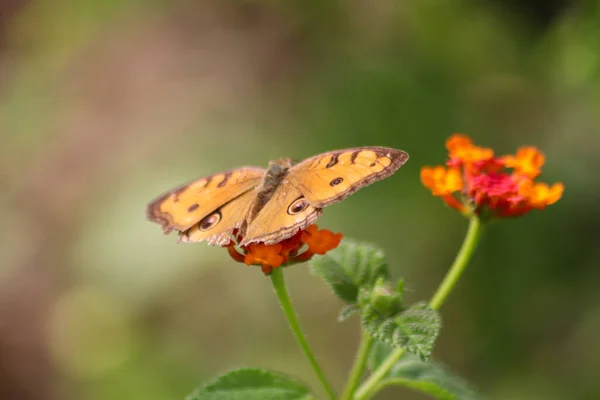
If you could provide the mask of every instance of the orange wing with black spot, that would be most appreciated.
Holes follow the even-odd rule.
[[[313,223],[321,215],[323,207],[341,201],[351,194],[372,183],[390,176],[408,160],[408,154],[401,150],[382,147],[361,147],[328,152],[309,158],[290,168],[287,160],[270,167],[268,176],[266,169],[250,167],[236,169],[197,180],[160,196],[148,206],[147,213],[149,219],[162,225],[166,234],[177,229],[181,242],[197,242],[206,240],[211,244],[223,245],[228,243],[235,229],[243,237],[242,244],[261,242],[269,244],[280,242]]]
[[[396,148],[374,147],[360,147],[328,152],[307,159],[294,166],[289,172],[287,178],[291,185],[299,189],[313,207],[321,208],[341,201],[353,193],[370,184],[388,177],[398,170],[409,158],[408,153]]]
[[[265,169],[252,167],[245,167],[224,172],[196,180],[164,194],[156,199],[148,205],[147,210],[148,219],[158,223],[162,226],[165,233],[169,233],[174,230],[185,232],[216,212],[225,213],[224,208],[228,212],[236,210],[233,214],[221,219],[211,227],[205,224],[205,228],[214,228],[214,230],[206,229],[207,234],[202,240],[209,239],[214,235],[221,235],[227,231],[233,231],[238,224],[244,221],[243,214],[240,210],[254,199],[254,189],[260,184],[265,173]],[[231,205],[236,199],[240,199],[233,210]]]

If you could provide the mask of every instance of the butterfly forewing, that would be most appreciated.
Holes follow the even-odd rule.
[[[398,170],[408,159],[408,154],[401,150],[382,147],[360,147],[324,153],[310,158],[294,166],[289,172],[287,179],[300,190],[313,206],[321,208],[343,200],[351,194],[370,184],[388,177]]]
[[[148,205],[147,214],[149,219],[162,225],[166,234],[174,230],[185,231],[224,205],[246,192],[252,190],[259,185],[265,173],[265,169],[252,167],[245,167],[224,172],[196,180],[188,184],[164,194]]]

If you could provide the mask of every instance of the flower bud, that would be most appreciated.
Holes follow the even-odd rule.
[[[402,302],[402,290],[394,290],[381,276],[376,282],[371,292],[370,301],[371,306],[380,313],[387,316],[395,315],[403,309]],[[403,280],[401,285],[403,288]]]

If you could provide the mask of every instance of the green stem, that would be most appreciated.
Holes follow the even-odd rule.
[[[283,268],[274,268],[270,276],[276,293],[282,309],[290,328],[303,352],[326,392],[330,400],[335,400],[336,396],[314,356],[308,344],[300,325],[287,290],[283,274]]]
[[[429,305],[432,309],[437,310],[440,308],[458,281],[471,258],[476,248],[482,233],[482,224],[478,217],[472,216],[470,219],[468,230],[462,245],[454,261],[444,279],[430,300]],[[356,400],[365,400],[369,398],[377,391],[379,383],[404,354],[405,350],[399,347],[389,355],[369,377],[356,392],[355,397]]]
[[[350,373],[348,382],[340,399],[343,400],[351,400],[360,382],[360,379],[364,372],[368,358],[373,342],[373,337],[364,330],[362,330],[360,346],[358,350],[354,364]]]
[[[377,391],[379,383],[404,354],[405,350],[401,348],[398,348],[388,356],[359,388],[356,392],[355,397],[356,400],[361,400],[368,399]]]
[[[464,270],[468,264],[476,248],[482,233],[482,224],[478,217],[471,216],[467,233],[462,245],[449,271],[431,299],[429,305],[433,310],[438,310],[444,302],[460,278]]]

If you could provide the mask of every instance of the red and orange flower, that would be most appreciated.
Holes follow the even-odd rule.
[[[564,188],[562,183],[549,184],[535,182],[545,161],[544,155],[535,147],[521,147],[515,155],[496,157],[492,149],[476,146],[465,134],[454,134],[445,142],[450,156],[445,166],[425,167],[421,168],[421,180],[424,186],[431,190],[433,195],[442,198],[446,204],[467,216],[473,214],[492,217],[515,217],[523,215],[534,209],[542,209],[556,202],[561,198]]]
[[[289,238],[275,244],[253,243],[246,246],[237,246],[241,238],[236,238],[226,246],[231,257],[238,262],[242,262],[248,265],[260,265],[263,272],[266,275],[270,274],[272,269],[284,265],[302,262],[310,260],[316,254],[323,255],[329,251],[335,249],[339,244],[343,236],[341,233],[334,233],[328,230],[324,229],[319,230],[317,225],[313,224]],[[299,252],[306,246],[307,247],[303,252]]]

